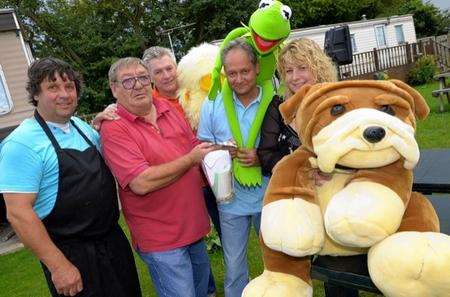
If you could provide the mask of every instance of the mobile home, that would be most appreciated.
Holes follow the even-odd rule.
[[[24,40],[16,15],[12,9],[0,9],[0,140],[4,138],[8,134],[26,118],[30,116],[34,108],[28,101],[25,88],[27,77],[27,70],[33,59],[29,46]]]

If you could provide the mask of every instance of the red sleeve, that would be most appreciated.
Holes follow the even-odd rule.
[[[202,142],[196,137],[196,133],[191,129],[190,135],[191,139],[192,147],[194,147]]]
[[[127,187],[129,183],[151,165],[145,158],[137,143],[128,132],[126,126],[120,123],[120,119],[115,121],[106,121],[102,124],[100,133],[103,152],[104,157],[113,174],[122,188]]]

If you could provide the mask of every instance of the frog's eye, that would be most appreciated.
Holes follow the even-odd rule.
[[[281,15],[282,15],[284,19],[289,20],[291,18],[292,14],[291,8],[289,6],[285,5],[284,4],[281,8]]]
[[[268,7],[272,4],[273,4],[274,1],[272,0],[261,0],[258,6],[259,9],[264,9]]]

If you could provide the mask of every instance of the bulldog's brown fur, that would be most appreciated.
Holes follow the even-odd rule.
[[[287,124],[295,119],[298,132],[303,145],[290,155],[281,160],[275,168],[264,199],[264,205],[283,199],[291,199],[295,197],[300,197],[312,203],[317,203],[316,188],[311,174],[315,170],[310,163],[309,158],[315,157],[312,138],[337,118],[330,114],[330,109],[337,104],[345,105],[346,112],[361,108],[379,109],[384,105],[390,105],[395,112],[396,117],[416,128],[416,118],[423,119],[428,115],[429,109],[422,96],[416,91],[401,81],[393,80],[390,81],[349,81],[319,84],[312,86],[305,86],[292,97],[280,106],[280,110]],[[406,210],[399,231],[415,230],[420,231],[439,231],[439,225],[437,216],[432,206],[424,196],[411,191],[413,182],[412,171],[404,168],[402,157],[397,161],[381,168],[359,169],[354,171],[345,184],[357,181],[372,181],[383,185],[395,191],[406,206]],[[272,250],[265,245],[262,236],[261,241],[264,263],[267,270],[295,275],[306,282],[311,283],[309,272],[311,264],[310,256],[302,257],[294,257]]]

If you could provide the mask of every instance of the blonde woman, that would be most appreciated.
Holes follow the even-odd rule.
[[[306,38],[300,38],[289,42],[279,53],[277,68],[286,89],[284,98],[288,98],[300,89],[303,85],[324,82],[337,81],[337,76],[335,68],[331,60],[315,42]],[[279,105],[283,102],[283,98],[275,95],[267,110],[261,129],[261,140],[258,149],[258,155],[262,166],[263,174],[267,176],[271,175],[273,167],[280,159],[294,150],[300,145],[300,141],[294,129],[289,125],[285,125],[278,109]]]

